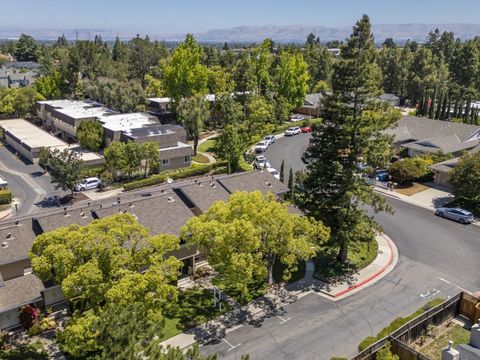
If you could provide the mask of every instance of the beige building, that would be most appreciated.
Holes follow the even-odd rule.
[[[16,151],[32,163],[38,162],[40,152],[42,148],[57,149],[61,150],[65,149],[69,149],[74,152],[78,153],[87,166],[97,166],[105,163],[104,157],[98,154],[82,148],[77,144],[70,145],[58,138],[31,123],[23,119],[10,119],[8,120],[0,120],[0,126],[3,130],[4,141]]]

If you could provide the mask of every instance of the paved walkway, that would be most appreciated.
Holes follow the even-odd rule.
[[[266,317],[274,315],[281,317],[284,313],[283,307],[294,302],[307,295],[313,293],[335,301],[351,295],[373,284],[391,271],[398,260],[398,252],[393,242],[386,235],[379,235],[377,239],[379,246],[379,253],[374,262],[347,280],[337,284],[327,285],[314,278],[314,265],[312,261],[307,261],[305,278],[286,286],[278,286],[273,288],[264,296],[234,310],[218,318],[198,326],[162,342],[162,346],[178,347],[184,349],[196,343],[205,344],[223,338],[229,333],[235,330],[247,322],[251,323],[260,322]]]

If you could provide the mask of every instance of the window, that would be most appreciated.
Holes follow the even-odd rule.
[[[169,159],[163,159],[162,161],[162,165],[169,165]]]
[[[184,163],[188,163],[191,162],[191,157],[189,156],[185,156],[184,159]]]

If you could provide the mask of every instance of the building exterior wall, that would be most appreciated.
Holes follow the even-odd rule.
[[[435,173],[434,180],[435,184],[450,186],[450,174],[446,172],[436,170]]]
[[[0,329],[6,329],[15,327],[19,325],[20,325],[19,319],[18,316],[18,309],[17,308],[13,309],[7,310],[1,313],[0,314]]]
[[[185,162],[184,156],[180,157],[178,157],[169,159],[169,164],[162,164],[162,160],[160,160],[160,171],[175,169],[186,167],[189,167],[191,164],[191,157],[189,157],[189,161]]]
[[[65,300],[64,296],[59,285],[56,285],[45,289],[42,293],[45,305],[46,306],[50,306],[61,302]]]
[[[19,277],[24,275],[24,270],[31,267],[31,263],[29,259],[26,259],[18,261],[3,265],[0,265],[0,272],[2,276],[5,281]]]
[[[34,162],[33,155],[29,150],[22,146],[22,144],[20,143],[15,139],[7,132],[6,132],[4,138],[5,136],[5,140],[7,143],[9,145],[23,156],[28,160],[31,162]]]

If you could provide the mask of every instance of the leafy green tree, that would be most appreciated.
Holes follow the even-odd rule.
[[[185,41],[176,48],[170,60],[163,66],[163,80],[166,94],[174,100],[174,106],[178,105],[181,99],[197,94],[205,94],[207,90],[208,72],[206,67],[200,63],[203,55],[203,51],[191,34],[187,34]]]
[[[395,181],[402,184],[414,181],[420,178],[424,177],[432,171],[428,167],[433,163],[427,160],[420,157],[413,158],[407,158],[396,162],[389,167],[389,172],[393,179]]]
[[[209,111],[203,95],[199,94],[181,100],[177,110],[179,119],[187,134],[193,141],[193,146],[195,154],[197,150],[198,142],[200,134],[204,127],[205,122],[209,117]]]
[[[366,151],[380,142],[385,144],[385,136],[380,132],[393,124],[398,118],[398,113],[387,109],[375,99],[380,92],[381,74],[375,60],[376,53],[369,19],[365,14],[356,24],[351,35],[341,49],[341,55],[335,63],[332,78],[332,94],[326,97],[325,106],[325,120],[315,127],[307,154],[310,160],[307,176],[300,185],[301,194],[300,205],[309,215],[324,222],[331,230],[331,245],[338,248],[337,260],[343,263],[347,261],[349,243],[356,241],[373,241],[375,231],[380,228],[367,213],[363,204],[369,205],[375,212],[389,210],[383,198],[374,192],[371,186],[367,184],[363,178],[358,176],[357,164],[361,162]]]
[[[15,49],[14,53],[15,57],[18,61],[37,61],[37,54],[38,46],[36,41],[33,37],[26,34],[22,33],[19,38],[15,45]]]
[[[254,95],[250,96],[247,105],[247,113],[246,124],[248,133],[251,137],[258,133],[258,130],[262,128],[265,124],[274,122],[275,114],[273,103],[265,98],[259,95]]]
[[[165,91],[162,84],[161,80],[156,78],[150,74],[146,74],[145,77],[144,81],[145,85],[145,92],[146,96],[153,97],[160,97],[164,96]]]
[[[140,168],[142,159],[142,145],[132,141],[130,141],[124,144],[124,159],[123,164],[124,166],[122,170],[127,173],[128,179],[131,179],[131,175]]]
[[[50,150],[50,156],[48,162],[50,169],[51,182],[55,185],[55,189],[60,189],[64,191],[70,190],[72,196],[73,196],[73,192],[81,177],[84,166],[84,163],[79,154],[69,149],[65,149],[61,150],[57,149]]]
[[[45,98],[32,87],[23,87],[21,88],[4,88],[0,89],[0,114],[13,115],[20,117],[32,117],[35,113],[35,105],[36,101],[45,100]]]
[[[214,152],[219,158],[227,161],[227,170],[229,174],[236,172],[239,166],[239,162],[245,150],[246,145],[242,135],[241,135],[236,127],[232,125],[227,125],[223,130],[221,134],[217,137],[214,148]]]
[[[332,68],[333,58],[330,52],[328,52],[327,48],[315,43],[307,45],[304,55],[305,60],[308,65],[308,71],[310,75],[310,88],[314,92],[313,88],[319,81],[323,81],[328,82],[331,76]]]
[[[98,151],[102,145],[103,139],[103,126],[99,122],[95,121],[82,121],[77,129],[76,136],[81,146],[93,151]]]
[[[30,254],[33,269],[36,275],[45,281],[51,280],[60,285],[63,293],[75,309],[72,319],[58,336],[61,349],[76,357],[94,354],[102,351],[115,353],[121,344],[115,341],[126,341],[130,345],[144,334],[140,331],[125,340],[126,333],[134,324],[123,324],[122,328],[112,329],[114,325],[127,317],[126,312],[130,311],[134,320],[144,319],[137,326],[142,327],[145,331],[156,324],[162,324],[164,311],[176,302],[177,294],[176,286],[172,284],[176,279],[180,261],[166,254],[178,248],[179,240],[176,236],[162,234],[150,237],[147,229],[139,224],[131,214],[118,214],[102,219],[96,220],[84,227],[73,225],[40,235],[35,239]],[[116,323],[112,318],[115,313],[120,313]]]
[[[141,154],[140,156],[142,160],[141,164],[144,174],[145,178],[150,171],[150,173],[158,171],[159,167],[159,143],[152,141],[148,141],[150,142],[145,142],[141,144],[141,148],[140,150]]]
[[[255,68],[256,89],[261,95],[265,96],[272,90],[273,86],[273,80],[271,74],[271,69],[273,61],[273,55],[272,53],[273,43],[271,39],[265,39],[260,46],[254,49],[253,54],[255,60],[254,64]]]
[[[453,192],[456,198],[464,198],[473,200],[480,204],[480,152],[475,154],[467,154],[463,156],[459,162],[454,168],[451,173],[450,180]]]
[[[118,171],[122,171],[125,167],[125,157],[126,159],[125,150],[125,144],[118,141],[114,141],[104,150],[104,154],[107,166],[112,172],[116,176]]]
[[[84,82],[84,92],[87,97],[102,103],[106,106],[117,111],[127,113],[142,110],[144,106],[145,95],[140,83],[136,80],[122,81],[106,78],[97,78],[99,79]]]
[[[310,77],[308,71],[308,66],[301,54],[291,54],[284,51],[279,55],[279,64],[276,70],[276,91],[278,95],[286,100],[291,110],[298,108],[302,106],[309,87],[308,82]]]
[[[188,243],[198,244],[207,249],[209,262],[219,273],[224,282],[229,286],[239,289],[244,296],[248,295],[248,283],[263,281],[273,284],[273,265],[278,260],[287,267],[283,277],[287,280],[292,272],[296,270],[296,264],[314,256],[316,247],[328,238],[328,231],[323,225],[309,218],[289,214],[287,204],[279,202],[272,193],[264,196],[259,191],[251,193],[241,192],[234,193],[227,202],[220,201],[215,203],[211,208],[200,216],[190,219],[182,229],[182,238]]]
[[[225,69],[218,65],[208,68],[208,88],[210,93],[218,95],[224,93],[228,94],[230,95],[234,89],[235,85],[233,79],[233,74]]]
[[[62,84],[63,80],[61,74],[58,70],[54,69],[50,75],[45,75],[40,77],[35,81],[35,85],[37,92],[47,99],[60,99],[62,96]]]
[[[243,104],[247,98],[246,93],[256,91],[256,83],[255,66],[250,54],[248,53],[243,53],[238,60],[233,71],[234,81],[236,86],[236,90],[240,95]]]
[[[290,201],[294,202],[295,198],[295,183],[294,176],[292,168],[290,168],[289,173],[288,181],[289,195],[288,193],[289,199]]]
[[[216,96],[215,104],[212,109],[212,118],[219,127],[223,127],[227,125],[238,125],[243,121],[244,117],[244,110],[243,106],[232,97],[231,94],[225,93]]]
[[[117,34],[115,41],[112,52],[112,59],[115,61],[121,61],[125,60],[128,51],[125,45],[120,39]]]

